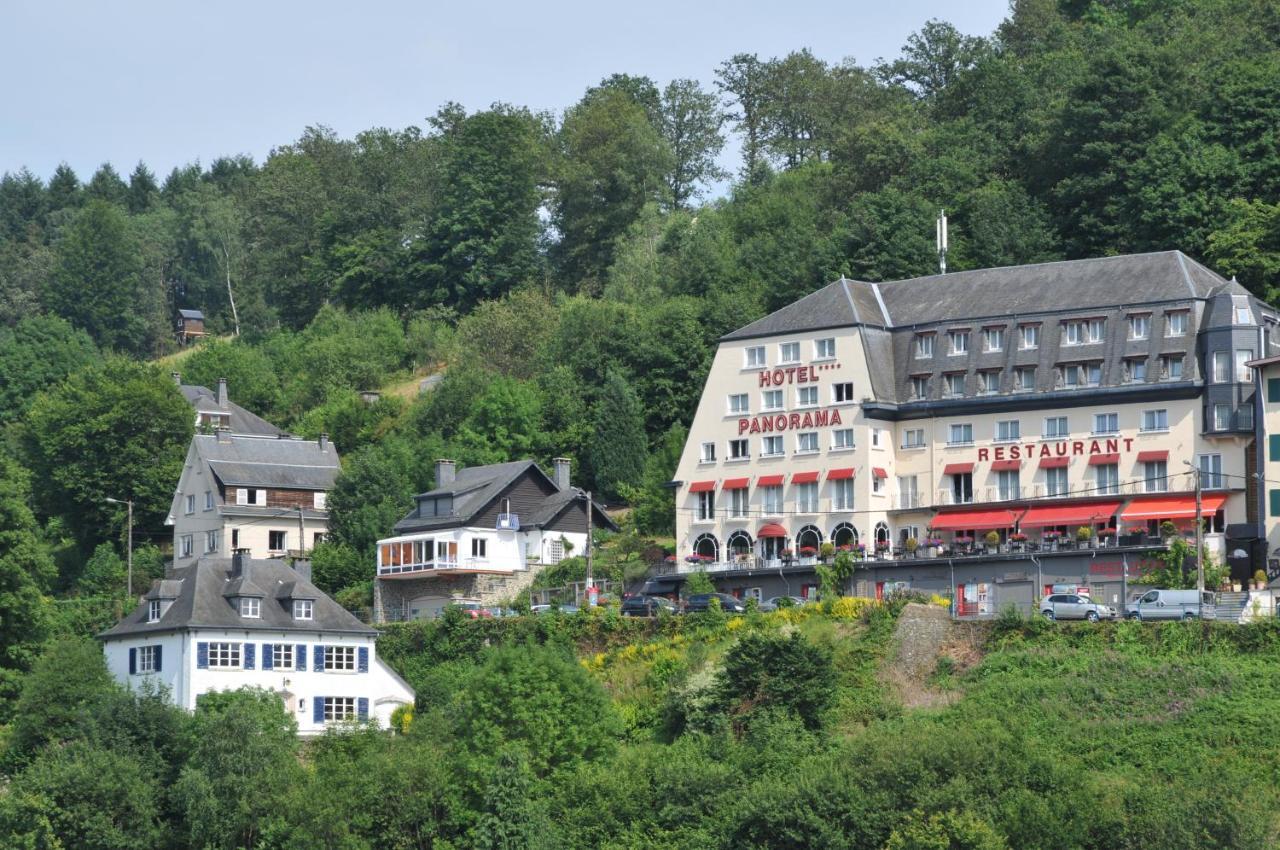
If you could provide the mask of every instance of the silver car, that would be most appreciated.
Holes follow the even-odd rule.
[[[805,605],[807,601],[799,597],[789,596],[775,596],[762,601],[759,605],[759,610],[763,612],[768,612],[777,610],[786,607],[799,607]]]
[[[1117,615],[1116,609],[1110,606],[1093,602],[1089,597],[1076,594],[1058,593],[1044,598],[1040,604],[1040,613],[1050,620],[1083,619],[1093,622],[1103,619],[1114,619]]]

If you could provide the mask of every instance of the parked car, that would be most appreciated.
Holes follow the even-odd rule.
[[[665,597],[641,594],[634,594],[623,599],[620,609],[621,616],[656,616],[659,612],[664,610],[673,614],[676,610],[675,604]]]
[[[684,612],[689,613],[706,612],[710,607],[710,600],[714,598],[719,600],[720,610],[730,613],[744,613],[746,609],[744,602],[729,594],[721,593],[706,593],[702,594],[695,594],[689,597],[684,606]]]
[[[464,614],[472,619],[491,618],[495,615],[478,601],[464,601],[451,602],[448,607],[454,607],[460,609]]]
[[[532,614],[543,614],[557,612],[565,614],[573,614],[578,612],[578,606],[571,604],[560,604],[556,605],[550,604],[537,604],[529,606]]]
[[[807,603],[803,598],[791,596],[776,596],[763,600],[759,606],[759,611],[774,611],[780,608],[795,607],[799,607]]]
[[[1126,617],[1130,619],[1147,620],[1176,620],[1202,618],[1207,619],[1216,619],[1216,595],[1209,591],[1204,591],[1202,597],[1197,590],[1152,589],[1126,605]]]
[[[1041,600],[1040,613],[1049,619],[1083,619],[1093,622],[1103,619],[1114,619],[1117,615],[1116,609],[1110,606],[1094,602],[1087,596],[1077,594],[1059,593],[1050,595]]]

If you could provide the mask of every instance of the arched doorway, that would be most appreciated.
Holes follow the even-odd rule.
[[[743,530],[737,530],[730,534],[726,542],[727,555],[735,560],[750,559],[752,551],[753,543],[750,534]]]
[[[770,523],[761,527],[757,533],[757,538],[759,542],[761,557],[767,561],[779,561],[782,557],[782,552],[787,548],[787,533],[783,527],[775,523]]]
[[[858,544],[860,535],[857,529],[851,524],[847,522],[842,522],[834,527],[831,534],[831,541],[836,547],[838,551],[843,550],[843,547],[849,547],[850,550]]]
[[[709,533],[703,533],[695,539],[693,547],[694,554],[704,561],[715,562],[719,562],[719,544],[717,538],[713,535]]]
[[[887,523],[882,521],[875,524],[874,531],[874,535],[875,545],[877,552],[886,552],[890,548],[891,542],[891,534]]]
[[[815,525],[806,525],[796,535],[796,555],[803,558],[818,556],[823,539],[822,533]]]

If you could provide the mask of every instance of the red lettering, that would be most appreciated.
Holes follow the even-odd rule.
[[[1112,438],[1105,441],[1106,453],[1111,454],[1117,453],[1119,450],[1119,440]]]
[[[797,413],[791,413],[789,419],[789,427],[794,430],[800,426],[801,416]]]
[[[787,427],[788,419],[786,415],[778,415],[775,420],[775,429],[779,431],[785,431]]]
[[[1000,461],[1005,460],[1005,447],[1001,446],[994,449],[994,456],[995,460]]]
[[[1018,460],[1021,456],[1021,446],[1017,445],[1009,446],[1009,458],[1012,460]]]
[[[750,420],[746,418],[742,418],[738,420],[738,434],[740,435],[745,432],[748,428],[750,424]]]
[[[758,417],[752,419],[750,431],[751,434],[759,433],[761,429],[761,425]]]
[[[796,367],[789,367],[786,369],[787,381],[788,384],[794,383]]]
[[[813,420],[811,412],[806,412],[803,417],[803,419],[801,427],[805,428],[809,428],[813,427]]]
[[[1125,451],[1128,452],[1132,450],[1132,446],[1133,438],[1124,438],[1125,447]]]
[[[1052,453],[1048,444],[1042,444],[1040,447],[1040,457],[1050,457]],[[1033,449],[1034,452],[1034,446]]]
[[[771,377],[772,385],[777,386],[782,384],[785,374],[782,369],[775,369],[772,373]]]
[[[983,462],[988,460],[989,452],[988,448],[983,447],[978,449],[978,461]]]
[[[759,386],[763,387],[767,387],[771,385],[770,374],[768,371],[761,371],[759,374]]]
[[[802,367],[797,368],[796,379],[796,383],[807,383],[808,379],[808,367]]]
[[[814,415],[814,424],[818,427],[826,427],[829,423],[830,412],[826,409],[817,411]]]
[[[1080,455],[1084,453],[1084,445],[1083,441],[1073,441],[1071,445],[1072,445],[1072,453],[1075,455]]]
[[[1054,451],[1057,456],[1067,456],[1069,449],[1069,445],[1065,442],[1059,442],[1054,445]]]
[[[842,421],[839,410],[837,409],[831,411],[830,424],[833,426],[842,424]]]
[[[1093,440],[1090,445],[1089,454],[1096,454],[1101,453],[1101,446],[1098,440]]]
[[[771,433],[774,429],[774,422],[773,418],[767,416],[763,417],[762,426],[762,431],[765,433]]]

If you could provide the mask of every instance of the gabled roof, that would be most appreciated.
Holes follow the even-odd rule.
[[[1086,307],[1099,308],[1168,301],[1209,298],[1219,294],[1249,295],[1243,285],[1227,280],[1177,250],[1153,253],[1114,256],[965,271],[878,283],[840,279],[722,338],[727,341],[848,326],[892,327],[1040,313]]]
[[[198,628],[233,628],[239,630],[256,630],[314,632],[334,632],[372,635],[376,632],[311,584],[304,575],[281,560],[250,560],[245,578],[264,592],[259,618],[241,618],[227,590],[239,587],[243,596],[243,582],[232,574],[232,559],[202,557],[190,566],[172,571],[166,579],[154,582],[149,597],[162,585],[174,584],[179,588],[176,597],[157,623],[147,623],[148,604],[142,603],[114,626],[98,635],[105,639],[157,632],[167,632]],[[312,620],[294,620],[288,600],[278,592],[284,585],[293,585],[289,593],[299,598],[313,599]]]
[[[229,429],[233,434],[267,435],[274,436],[286,433],[271,423],[231,401],[227,402],[226,407],[220,407],[216,394],[204,386],[181,384],[179,388],[183,395],[198,413],[230,414]]]
[[[272,438],[229,434],[207,435],[199,434],[192,439],[198,456],[208,464],[213,473],[224,486],[284,489],[330,490],[340,469],[339,457],[333,444],[294,438]]]
[[[185,319],[204,320],[204,316],[202,311],[193,309],[179,309],[178,312],[181,317]]]

